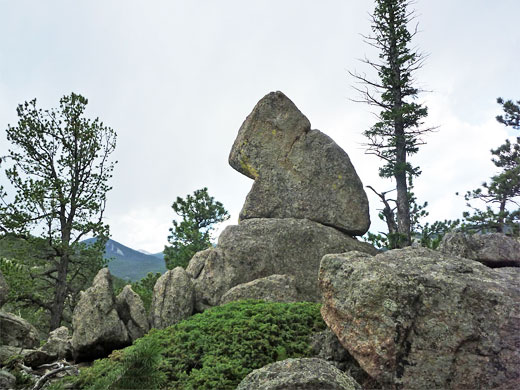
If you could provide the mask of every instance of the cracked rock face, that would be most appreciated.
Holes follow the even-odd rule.
[[[174,324],[188,317],[193,314],[194,304],[194,290],[192,281],[186,272],[181,266],[168,271],[159,278],[154,287],[153,298],[149,315],[150,325],[153,328],[162,329]]]
[[[520,283],[518,268],[491,269],[475,261],[452,256],[422,248],[391,250],[373,257],[364,253],[352,252],[339,255],[325,255],[321,262],[319,281],[324,300],[321,315],[343,345],[367,373],[387,388],[400,389],[511,389],[520,388]]]
[[[370,223],[367,197],[362,184],[347,154],[329,137],[318,130],[311,130],[309,121],[282,92],[272,92],[259,101],[251,113],[242,124],[229,156],[229,164],[239,172],[255,180],[252,188],[247,197],[240,215],[241,220],[256,218],[304,218],[337,228],[351,235],[362,235],[368,230]]]

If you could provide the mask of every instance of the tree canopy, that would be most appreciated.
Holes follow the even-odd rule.
[[[172,269],[178,266],[185,268],[195,253],[211,246],[211,233],[216,223],[222,222],[228,219],[229,215],[221,202],[215,201],[213,197],[209,196],[207,187],[194,191],[193,195],[188,194],[185,199],[178,197],[172,206],[175,213],[183,219],[179,222],[173,219],[173,228],[170,228],[170,234],[167,239],[171,246],[165,246],[164,253],[164,258],[168,269]]]
[[[6,131],[8,140],[12,146],[4,160],[7,166],[5,173],[12,187],[12,194],[2,189],[0,209],[0,229],[6,234],[28,240],[32,237],[41,237],[45,250],[40,252],[39,264],[32,277],[41,281],[51,293],[44,300],[39,291],[29,292],[25,299],[40,306],[50,312],[50,330],[59,327],[62,320],[65,303],[78,294],[80,286],[75,284],[80,278],[90,279],[103,263],[102,252],[110,229],[103,221],[107,193],[111,188],[108,183],[115,165],[109,158],[116,145],[116,134],[111,128],[106,126],[97,118],[93,120],[84,117],[84,112],[89,100],[80,95],[73,93],[60,99],[59,108],[46,110],[37,107],[36,99],[19,105],[17,109],[18,123],[14,126],[9,125]],[[89,248],[87,258],[79,255],[88,249],[79,242],[90,235],[98,238],[98,244]]]

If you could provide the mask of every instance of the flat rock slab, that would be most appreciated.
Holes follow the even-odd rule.
[[[298,294],[298,300],[319,302],[321,298],[317,281],[320,260],[326,254],[357,250],[374,254],[378,251],[367,243],[361,242],[335,229],[306,219],[256,219],[244,220],[238,225],[228,226],[220,235],[217,247],[197,253],[190,262],[186,271],[193,280],[197,312],[220,303],[221,297],[229,290],[237,285],[276,274],[286,274],[294,277]]]
[[[500,233],[480,234],[469,235],[462,233],[449,233],[444,236],[439,248],[441,252],[466,258],[478,261],[492,268],[505,267],[520,267],[520,242],[513,238]]]
[[[361,390],[361,386],[351,377],[324,360],[315,358],[304,358],[302,359],[289,359],[270,364],[252,372],[243,379],[236,390]]]
[[[363,186],[347,154],[328,136],[317,130],[311,130],[309,121],[282,92],[272,92],[259,101],[251,113],[242,124],[229,156],[229,162],[232,167],[255,181],[240,214],[240,220],[255,218],[304,218],[335,227],[352,235],[363,235],[368,229],[370,224],[368,202]]]
[[[234,301],[249,299],[256,299],[271,302],[297,302],[299,298],[295,278],[290,275],[280,275],[276,274],[267,277],[258,279],[235,286],[225,293],[220,302],[221,305]]]
[[[343,345],[367,373],[387,388],[400,389],[520,389],[520,281],[518,269],[505,268],[491,269],[475,261],[452,256],[423,248],[387,251],[374,257],[360,252],[324,256],[321,263],[319,280],[323,296],[322,316]]]

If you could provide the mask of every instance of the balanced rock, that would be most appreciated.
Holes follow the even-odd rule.
[[[126,285],[121,292],[116,298],[116,309],[121,320],[122,320],[126,327],[130,338],[133,341],[145,335],[149,329],[147,314],[142,301],[138,294],[133,291],[130,285]]]
[[[280,275],[276,274],[238,285],[232,288],[221,297],[220,304],[230,303],[229,302],[247,299],[255,299],[273,302],[298,302],[298,293],[296,283],[294,276],[288,275]]]
[[[282,92],[272,92],[259,101],[251,113],[242,124],[229,156],[229,164],[239,172],[255,180],[252,188],[247,197],[240,215],[241,220],[256,218],[292,218],[309,219],[325,225],[333,226],[352,235],[362,235],[368,230],[370,223],[367,197],[362,184],[347,154],[331,138],[317,130],[311,130],[309,121]]]
[[[64,326],[62,326],[50,332],[47,342],[39,349],[47,353],[55,359],[64,359],[72,357],[72,350],[71,339],[68,328]]]
[[[193,313],[194,307],[194,296],[195,298],[194,288],[191,279],[182,267],[176,267],[162,275],[155,283],[154,290],[150,313],[150,324],[152,328],[162,329],[174,324],[188,317]]]
[[[125,347],[130,344],[130,338],[124,323],[120,318],[117,312],[115,298],[113,293],[111,276],[107,268],[103,268],[98,273],[94,279],[92,286],[85,291],[81,293],[79,301],[74,310],[72,323],[73,327],[72,347],[76,356],[76,360],[85,360],[106,357],[112,350]]]
[[[9,288],[1,271],[0,272],[0,307],[1,307],[6,303],[8,296]]]
[[[520,280],[518,272],[512,273],[504,268],[495,270],[475,261],[447,255],[423,248],[388,251],[373,257],[365,253],[355,252],[324,256],[321,264],[319,280],[323,295],[322,317],[343,345],[367,373],[387,388],[400,389],[512,389],[520,387]]]
[[[326,254],[356,250],[374,254],[378,252],[367,243],[361,242],[333,228],[309,220],[288,218],[284,219],[257,219],[243,220],[239,225],[228,226],[220,235],[217,247],[197,253],[190,262],[186,271],[193,280],[197,311],[202,311],[209,307],[218,305],[223,295],[232,287],[276,274],[290,275],[294,277],[298,294],[298,301],[313,301],[317,302],[321,301],[317,280],[320,260]]]
[[[0,311],[0,345],[24,348],[34,348],[39,346],[39,339],[37,329],[28,322],[22,318],[10,313]]]
[[[466,258],[478,261],[490,267],[520,267],[520,242],[501,233],[480,234],[468,235],[461,233],[449,233],[444,236],[439,248],[441,252]]]
[[[352,378],[324,360],[313,358],[304,358],[300,359],[288,359],[270,364],[252,372],[245,377],[238,386],[236,390],[361,390],[361,386]]]

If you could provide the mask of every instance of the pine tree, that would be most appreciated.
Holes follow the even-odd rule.
[[[467,211],[463,213],[465,219],[463,229],[469,232],[498,232],[516,235],[520,234],[520,137],[516,137],[516,142],[507,141],[497,148],[490,150],[493,156],[492,161],[496,167],[502,170],[491,178],[489,182],[484,182],[481,187],[466,193],[465,198],[468,207],[473,208],[473,214]],[[516,130],[520,130],[520,101],[515,102],[511,100],[505,101],[499,97],[496,102],[501,105],[505,113],[496,117],[497,121]],[[483,211],[469,203],[473,200],[481,200],[487,205]]]
[[[195,253],[208,248],[211,246],[211,233],[215,224],[227,220],[229,216],[222,203],[214,200],[214,198],[209,196],[207,188],[194,191],[193,195],[187,195],[185,199],[178,197],[172,206],[174,212],[182,218],[181,222],[173,221],[173,228],[169,228],[172,235],[168,236],[168,241],[172,246],[165,246],[164,253],[164,258],[168,269],[172,269],[178,266],[185,268]]]
[[[396,248],[411,245],[412,223],[410,208],[412,178],[420,175],[420,169],[410,163],[408,157],[418,152],[420,145],[424,144],[421,136],[433,128],[422,128],[423,120],[427,115],[427,107],[415,102],[420,91],[414,84],[413,73],[423,65],[424,56],[411,48],[411,42],[417,31],[417,27],[412,32],[407,28],[414,18],[413,12],[408,12],[409,0],[376,0],[376,6],[372,18],[372,35],[364,37],[366,42],[379,50],[379,61],[375,62],[368,59],[362,61],[377,71],[379,81],[372,81],[364,74],[349,72],[353,77],[365,87],[354,87],[362,96],[361,102],[367,103],[381,110],[377,115],[379,121],[363,133],[368,138],[367,153],[375,155],[384,161],[384,165],[379,169],[379,176],[386,178],[394,178],[396,186],[396,208],[397,238],[394,244]]]

